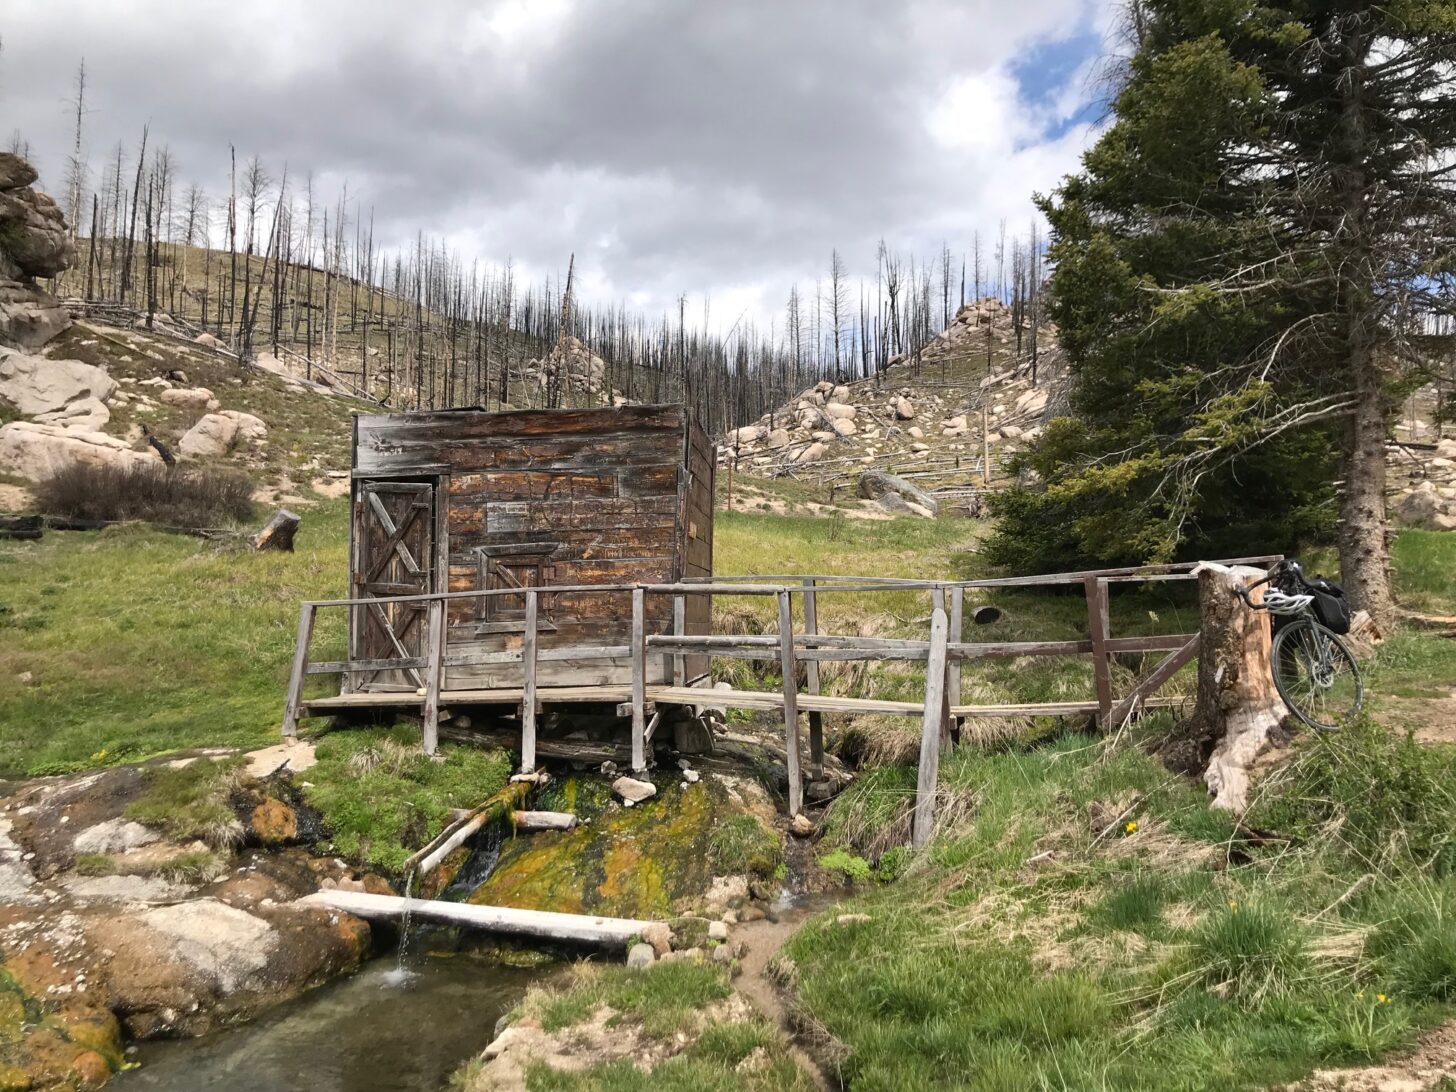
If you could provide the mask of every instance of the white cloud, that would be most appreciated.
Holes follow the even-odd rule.
[[[519,277],[561,276],[573,250],[584,295],[672,312],[682,291],[728,325],[745,309],[762,320],[780,311],[793,281],[812,282],[837,246],[855,274],[872,275],[877,240],[929,257],[944,241],[957,251],[1007,218],[1017,230],[1033,215],[1030,197],[1073,168],[1091,133],[1084,125],[1061,131],[1090,90],[1084,71],[1030,96],[1018,84],[1016,62],[1034,48],[1110,25],[1111,0],[903,0],[744,0],[728,5],[679,0],[313,0],[309,3],[142,0],[6,0],[0,110],[34,145],[45,183],[58,190],[70,139],[65,104],[75,63],[84,55],[91,75],[87,126],[94,173],[119,138],[132,148],[144,122],[180,163],[181,179],[225,190],[228,146],[265,158],[276,177],[285,161],[298,186],[310,171],[328,203],[344,180],[385,245],[409,245],[422,230],[470,259],[515,260]]]

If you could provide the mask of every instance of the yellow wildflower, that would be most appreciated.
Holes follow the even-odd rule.
[[[1138,822],[1135,820],[1129,820],[1124,827],[1125,833],[1130,834],[1135,833],[1138,828]]]
[[[1383,1004],[1388,1002],[1389,998],[1385,994],[1381,993],[1382,994],[1377,994],[1377,1002]]]

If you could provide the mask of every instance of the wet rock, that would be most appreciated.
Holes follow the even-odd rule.
[[[658,789],[652,782],[624,776],[617,779],[612,783],[612,790],[625,802],[629,804],[635,804],[646,800],[656,795]]]
[[[812,836],[816,829],[815,824],[802,813],[798,813],[791,819],[789,827],[790,833],[799,838],[806,838]]]

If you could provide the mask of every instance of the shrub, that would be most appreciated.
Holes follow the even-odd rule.
[[[1339,732],[1318,734],[1282,774],[1267,781],[1248,821],[1261,828],[1279,830],[1303,840],[1324,839],[1362,868],[1399,866],[1408,861],[1446,876],[1456,864],[1456,836],[1448,818],[1456,808],[1456,792],[1452,788],[1456,759],[1447,749],[1422,747],[1409,735],[1396,735],[1365,718]]]
[[[1309,964],[1308,937],[1286,912],[1272,906],[1231,904],[1228,908],[1212,914],[1194,930],[1191,949],[1202,979],[1210,986],[1227,986],[1236,997],[1257,1002],[1266,996],[1285,992],[1305,975]]]
[[[245,475],[222,470],[144,465],[127,467],[89,465],[77,462],[61,470],[35,486],[36,506],[44,514],[82,520],[118,521],[141,520],[167,526],[187,528],[207,528],[248,521],[253,518],[252,485]]]

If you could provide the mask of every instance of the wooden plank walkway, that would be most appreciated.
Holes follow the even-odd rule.
[[[653,685],[644,687],[644,701],[666,705],[715,706],[764,710],[783,710],[785,703],[782,691],[753,691]],[[924,702],[855,698],[799,692],[796,696],[797,710],[825,713],[876,714],[920,717],[924,710]],[[948,708],[953,717],[972,718],[1095,715],[1100,707],[1096,700],[999,705],[954,704]],[[303,709],[311,715],[375,708],[422,708],[426,698],[409,692],[368,692],[304,700]],[[602,703],[619,704],[631,701],[631,686],[537,687],[536,698],[539,705]],[[522,687],[484,690],[445,690],[439,694],[440,705],[489,705],[520,706],[525,698]],[[1152,696],[1141,703],[1142,708],[1165,708],[1180,704],[1185,700],[1176,696]]]

